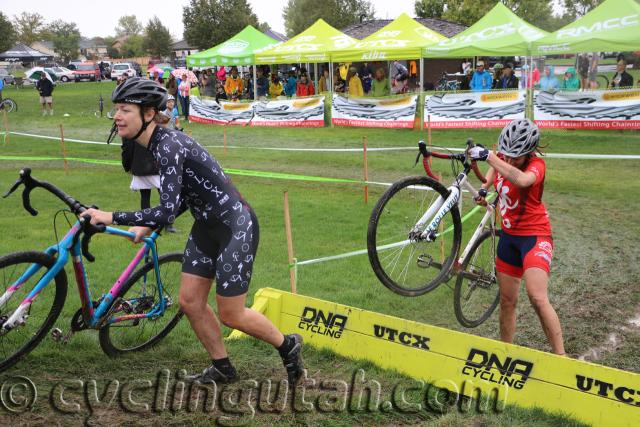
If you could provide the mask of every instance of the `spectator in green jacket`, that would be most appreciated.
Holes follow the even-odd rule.
[[[386,77],[384,68],[380,67],[375,71],[375,79],[373,79],[370,94],[373,97],[381,97],[390,95],[391,91],[389,81]]]
[[[575,67],[569,67],[565,73],[564,78],[560,84],[560,90],[571,91],[575,91],[579,90],[580,86],[580,80],[576,76]]]

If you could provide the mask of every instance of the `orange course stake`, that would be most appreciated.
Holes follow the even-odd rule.
[[[368,175],[368,171],[367,148],[367,137],[366,134],[363,138],[363,143],[364,177],[365,184],[364,189],[364,200],[366,205],[368,203],[368,199],[369,193],[368,184],[367,184],[369,180]]]
[[[66,157],[66,151],[64,141],[64,133],[63,126],[64,125],[60,124],[61,144],[62,153],[63,157],[65,173],[68,174],[68,163]]]
[[[293,245],[291,223],[289,207],[288,191],[284,191],[284,205],[285,225],[285,229],[286,233],[288,254],[290,277],[291,293],[297,293],[296,284],[296,279],[295,262]]]

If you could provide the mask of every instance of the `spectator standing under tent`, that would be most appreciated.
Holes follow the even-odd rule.
[[[295,71],[291,70],[288,74],[288,77],[284,85],[284,92],[287,97],[291,97],[295,95],[296,94],[296,90],[297,82],[295,75]]]
[[[577,70],[580,77],[580,82],[579,80],[580,86],[578,87],[584,88],[588,87],[589,60],[589,59],[586,53],[578,55],[577,62]],[[574,70],[574,76],[575,74],[575,68]]]
[[[492,74],[485,70],[485,66],[484,61],[478,61],[476,65],[476,70],[473,74],[470,84],[470,89],[475,92],[487,91],[491,89],[493,81]]]
[[[373,74],[374,73],[370,65],[366,62],[362,64],[359,70],[359,77],[360,77],[364,93],[367,94],[371,91],[371,89]]]
[[[181,81],[178,86],[178,92],[180,96],[180,99],[182,110],[185,120],[188,120],[189,112],[189,100],[191,88],[191,84],[188,79],[187,73],[184,73],[181,78]]]
[[[589,53],[589,59],[588,82],[589,84],[588,89],[598,89],[597,76],[598,72],[599,52]]]
[[[625,88],[633,86],[633,78],[626,70],[626,63],[625,59],[620,59],[617,63],[617,70],[610,84],[610,89],[618,89]]]
[[[272,98],[276,98],[282,94],[283,92],[283,86],[276,72],[274,72],[273,74],[272,72],[271,80],[269,86],[269,97]]]
[[[385,70],[383,67],[379,67],[375,73],[375,77],[372,82],[372,86],[371,90],[370,95],[374,97],[381,97],[390,95],[391,91],[388,79],[385,74]]]
[[[224,89],[226,94],[229,99],[233,101],[237,101],[241,95],[244,89],[244,84],[242,78],[239,76],[237,67],[233,66],[231,70],[231,75],[227,76],[225,83]]]
[[[551,92],[555,91],[559,89],[559,83],[557,79],[554,74],[554,66],[545,66],[543,74],[537,86],[542,90]]]
[[[364,96],[364,93],[361,80],[358,75],[356,67],[350,67],[348,72],[347,79],[348,95],[351,96],[360,97]]]
[[[265,67],[258,67],[256,71],[257,75],[256,79],[257,87],[257,95],[258,99],[264,99],[267,97],[269,89],[269,83],[268,74],[265,69]]]
[[[578,91],[580,88],[580,80],[576,77],[575,72],[575,67],[569,67],[565,73],[562,81],[560,84],[560,89],[567,91]]]
[[[322,75],[319,80],[318,83],[318,93],[328,92],[330,90],[329,87],[330,82],[329,79],[329,69],[325,66],[323,69]]]
[[[346,83],[344,79],[342,77],[340,71],[340,67],[336,67],[334,74],[334,92],[339,93],[344,93],[346,88]]]
[[[504,67],[502,63],[496,63],[493,67],[494,74],[492,86],[493,89],[498,89],[500,85],[500,80],[502,76],[502,71]]]
[[[52,116],[53,114],[53,99],[52,95],[54,88],[53,82],[49,79],[45,71],[43,69],[40,73],[40,78],[36,84],[36,89],[38,90],[40,97],[40,102],[43,116],[47,115],[47,108],[48,110],[48,114]]]
[[[394,93],[405,93],[407,89],[408,81],[409,76],[408,69],[397,60],[393,62],[392,70],[393,74],[393,85],[392,89]]]
[[[315,89],[312,82],[309,79],[307,73],[302,73],[297,83],[296,88],[296,96],[301,97],[307,96],[311,96],[315,94]]]
[[[496,89],[518,89],[519,85],[518,78],[514,75],[513,70],[511,64],[507,63],[502,70],[502,73]]]

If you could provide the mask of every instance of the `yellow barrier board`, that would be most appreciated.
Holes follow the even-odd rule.
[[[347,358],[368,360],[383,368],[391,369],[458,394],[471,397],[492,396],[501,408],[505,404],[526,407],[538,407],[550,412],[564,413],[575,419],[598,426],[640,426],[640,374],[623,371],[473,335],[355,308],[331,302],[268,288],[257,291],[253,308],[263,313],[284,333],[300,333],[307,344],[328,349]],[[242,335],[234,332],[233,337]]]

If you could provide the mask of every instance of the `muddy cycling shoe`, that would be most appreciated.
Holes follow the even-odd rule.
[[[238,380],[238,376],[236,370],[232,365],[227,372],[223,372],[217,369],[213,364],[203,370],[202,373],[185,376],[186,381],[191,381],[202,384],[225,383],[230,383],[234,382]]]
[[[291,387],[295,387],[303,377],[304,371],[304,366],[302,356],[302,351],[303,337],[297,334],[286,335],[286,339],[290,339],[293,340],[293,344],[290,350],[285,355],[281,355],[288,377],[288,382]]]

